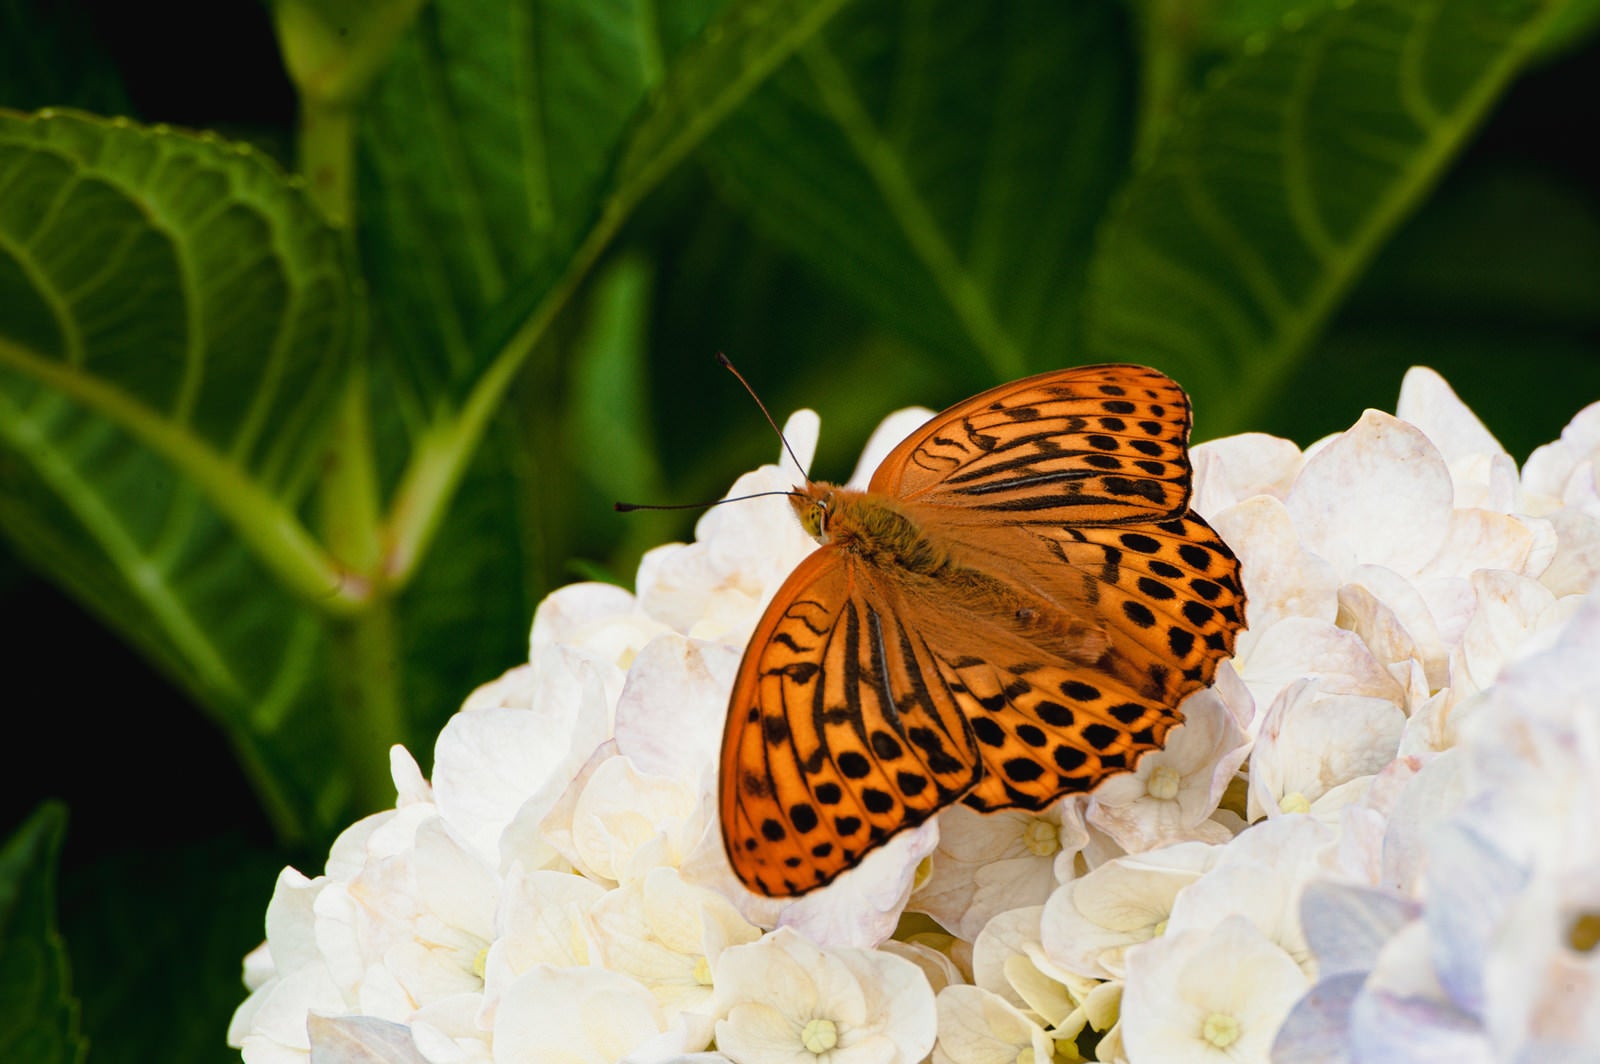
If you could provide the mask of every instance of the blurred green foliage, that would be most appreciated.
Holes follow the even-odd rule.
[[[540,597],[578,577],[628,581],[643,549],[690,533],[691,514],[612,514],[612,499],[680,502],[715,497],[739,471],[777,455],[770,429],[711,356],[726,350],[779,415],[806,405],[824,415],[818,474],[843,477],[872,425],[899,405],[941,406],[1009,377],[1087,361],[1138,360],[1172,372],[1194,395],[1199,436],[1265,429],[1306,443],[1392,401],[1407,365],[1434,365],[1520,457],[1600,392],[1600,175],[1583,150],[1596,93],[1595,0],[1081,0],[1003,5],[877,0],[449,0],[211,6],[182,13],[232,47],[193,48],[121,5],[0,0],[0,448],[0,530],[15,558],[0,559],[0,591],[30,630],[7,651],[15,707],[51,730],[25,770],[21,802],[63,794],[75,807],[60,898],[93,1060],[228,1060],[222,1035],[278,864],[316,872],[334,831],[391,801],[386,748],[403,741],[427,767],[433,735],[469,690],[524,658],[528,622]],[[0,866],[0,969],[30,949],[49,1007],[0,1004],[0,1031],[24,1031],[39,1060],[72,1059],[81,1036],[48,906],[58,812],[21,826]]]

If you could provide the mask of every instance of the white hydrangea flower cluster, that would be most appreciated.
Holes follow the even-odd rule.
[[[1370,410],[1352,429],[1307,448],[1252,434],[1196,447],[1196,505],[1242,558],[1251,625],[1213,686],[1186,701],[1186,723],[1132,772],[1043,813],[980,816],[960,806],[897,838],[824,890],[784,903],[745,893],[727,868],[715,815],[716,764],[726,704],[743,647],[766,602],[812,545],[782,497],[709,510],[693,544],[659,547],[642,561],[636,594],[592,583],[555,592],[534,618],[530,662],[474,693],[438,738],[431,784],[403,748],[392,753],[398,805],[347,829],[316,879],[285,869],[267,912],[267,939],[244,963],[249,994],[228,1035],[248,1063],[730,1061],[741,1064],[1230,1060],[1579,1059],[1600,1050],[1600,804],[1587,787],[1600,773],[1600,403],[1520,469],[1435,373],[1408,374],[1395,417]],[[856,486],[927,412],[903,411],[880,427],[852,480]],[[788,489],[793,475],[771,465],[740,478],[735,494]],[[815,447],[816,417],[802,412],[785,429],[804,461]]]

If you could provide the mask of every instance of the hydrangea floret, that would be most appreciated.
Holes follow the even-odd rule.
[[[535,614],[528,661],[471,694],[437,739],[431,780],[403,748],[391,752],[397,804],[346,829],[314,878],[286,868],[265,913],[266,939],[243,963],[248,994],[228,1033],[248,1064],[381,1061],[472,1064],[548,1061],[914,1062],[1511,1060],[1600,1058],[1600,624],[1600,402],[1520,467],[1435,372],[1411,370],[1393,414],[1368,410],[1350,429],[1306,447],[1254,433],[1197,445],[1193,503],[1241,557],[1250,624],[1213,686],[1190,697],[1184,724],[1130,773],[1042,812],[981,816],[958,806],[892,841],[827,888],[796,900],[761,899],[738,886],[723,855],[714,799],[721,728],[741,652],[767,601],[812,546],[783,497],[711,509],[690,544],[662,545],[643,558],[634,590],[584,583],[554,592]],[[879,427],[850,481],[857,487],[927,411],[901,411]],[[729,494],[787,490],[793,466],[766,465],[741,477]],[[802,463],[813,455],[819,422],[803,411],[784,430]]]

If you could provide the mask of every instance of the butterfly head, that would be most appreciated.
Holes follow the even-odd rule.
[[[801,487],[797,487],[791,499],[804,531],[820,544],[826,545],[830,540],[829,526],[835,503],[836,490],[833,485],[812,481]]]

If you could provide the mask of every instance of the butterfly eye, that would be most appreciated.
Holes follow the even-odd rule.
[[[827,520],[829,509],[829,498],[816,499],[805,511],[802,517],[802,525],[808,534],[821,542],[826,542]]]

